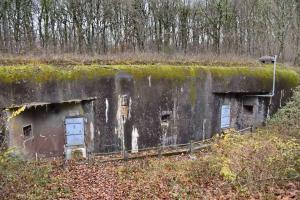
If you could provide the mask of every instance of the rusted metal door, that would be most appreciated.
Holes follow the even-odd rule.
[[[66,146],[77,146],[84,145],[84,119],[81,117],[77,117],[75,118],[67,118],[65,119],[66,135]]]

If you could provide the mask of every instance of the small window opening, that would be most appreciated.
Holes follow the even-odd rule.
[[[122,95],[121,98],[121,106],[128,106],[129,104],[129,99],[127,95]]]
[[[168,122],[171,118],[172,111],[163,111],[161,114],[161,121],[164,122]]]
[[[244,111],[248,113],[249,114],[253,114],[253,106],[251,105],[243,105]]]
[[[161,121],[166,122],[169,120],[170,120],[171,116],[170,114],[165,114],[161,116]]]
[[[28,138],[32,136],[32,126],[30,125],[25,126],[23,127],[23,131],[24,137]]]

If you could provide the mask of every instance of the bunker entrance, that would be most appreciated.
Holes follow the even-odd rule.
[[[262,97],[246,95],[247,94],[232,93],[234,94],[218,94],[216,95],[219,106],[218,110],[219,114],[219,131],[223,129],[230,128],[234,128],[238,130],[246,129],[255,126],[262,125],[265,120],[267,111],[266,100]]]
[[[258,97],[243,97],[242,100],[242,102],[240,114],[240,119],[238,122],[241,129],[248,128],[256,125],[256,121],[257,122],[255,118],[260,114],[258,108],[260,105],[260,101],[259,103]]]
[[[65,120],[65,129],[66,137],[65,135],[66,141],[65,147],[66,149],[66,159],[70,159],[75,156],[78,157],[86,157],[85,137],[84,118],[80,116],[76,116],[74,117],[67,117]]]
[[[222,105],[221,110],[221,129],[223,129],[230,128],[231,112],[230,105]]]
[[[66,147],[81,146],[85,145],[84,144],[84,118],[82,117],[68,117],[65,119],[65,123],[66,141]]]
[[[254,106],[252,105],[243,105],[242,110],[242,114],[241,123],[242,127],[240,128],[246,128],[250,127],[254,125],[254,116],[255,118],[254,111]]]
[[[70,100],[70,101],[58,103],[34,103],[21,105],[6,109],[7,114],[9,119],[6,124],[9,135],[9,146],[17,148],[25,155],[29,158],[38,157],[46,157],[61,156],[67,153],[66,151],[70,148],[74,149],[75,147],[86,148],[86,146],[91,146],[90,136],[93,130],[92,128],[85,129],[85,126],[94,127],[91,125],[93,122],[93,109],[91,100]]]

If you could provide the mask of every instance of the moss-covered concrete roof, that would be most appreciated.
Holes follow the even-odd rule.
[[[77,65],[61,67],[43,64],[39,65],[30,64],[28,65],[2,66],[0,68],[0,82],[5,83],[11,83],[23,81],[28,81],[41,83],[53,80],[68,80],[91,79],[113,76],[120,72],[130,73],[134,78],[141,78],[150,76],[154,79],[176,79],[183,80],[192,77],[196,77],[203,73],[211,73],[214,78],[227,78],[239,76],[247,76],[265,80],[265,81],[272,80],[272,74],[273,70],[272,65],[267,65],[259,67],[237,66],[232,67],[214,66],[202,66],[198,65],[186,66],[164,65]],[[294,71],[279,65],[278,64],[277,73],[277,78],[283,81],[290,86],[296,86],[299,82],[299,75]]]

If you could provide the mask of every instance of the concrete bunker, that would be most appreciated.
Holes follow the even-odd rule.
[[[8,119],[6,123],[7,129],[9,132],[8,136],[9,146],[17,147],[26,157],[52,157],[64,155],[70,156],[73,150],[81,151],[82,155],[85,156],[87,151],[93,151],[94,120],[93,103],[94,97],[82,100],[77,100],[75,99],[57,103],[48,103],[38,102],[10,107],[5,109],[6,115]]]
[[[144,149],[155,147],[174,147],[194,141],[198,141],[210,138],[216,133],[228,128],[242,129],[263,124],[268,115],[274,113],[279,106],[284,103],[289,96],[291,89],[299,83],[298,74],[286,69],[278,69],[278,75],[274,97],[259,96],[269,94],[272,89],[272,67],[258,67],[253,69],[248,67],[209,67],[193,66],[189,67],[163,66],[114,66],[108,67],[94,66],[76,67],[72,70],[61,68],[49,67],[45,69],[40,67],[35,78],[28,80],[27,71],[22,71],[21,75],[12,80],[10,75],[19,67],[15,69],[7,68],[5,73],[0,74],[0,108],[5,109],[9,119],[6,123],[0,112],[1,128],[5,123],[8,140],[8,146],[17,148],[24,152],[28,157],[46,157],[66,155],[71,155],[73,151],[78,151],[82,154],[91,153],[91,154],[121,152],[138,152]],[[36,68],[32,67],[28,69],[28,75]],[[62,80],[51,75],[56,73]]]

